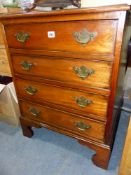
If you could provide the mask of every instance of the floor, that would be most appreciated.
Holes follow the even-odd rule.
[[[0,175],[117,175],[119,163],[121,158],[122,150],[126,133],[129,118],[129,114],[123,111],[120,120],[116,139],[108,170],[104,170],[95,166],[91,160],[91,156],[95,152],[91,150],[79,144],[78,144],[76,140],[68,137],[48,130],[43,128],[41,129],[34,129],[35,133],[33,137],[30,139],[23,136],[20,128],[18,128],[5,124],[1,122],[0,125]]]

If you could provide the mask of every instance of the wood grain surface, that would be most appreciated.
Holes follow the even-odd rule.
[[[59,51],[63,52],[63,56],[64,56],[64,52],[75,52],[90,54],[113,54],[115,41],[116,36],[117,22],[116,20],[99,20],[95,21],[83,21],[53,22],[41,23],[39,28],[39,24],[33,24],[31,23],[27,25],[22,24],[13,25],[13,27],[10,25],[5,27],[6,34],[9,47],[12,48],[16,48],[39,49],[55,51]],[[97,36],[91,41],[84,46],[77,42],[74,37],[73,34],[75,32],[80,32],[84,30],[84,29],[88,30],[90,32],[97,32]],[[24,32],[29,34],[30,36],[28,40],[24,43],[23,44],[17,41],[15,35],[19,32]],[[48,32],[51,32],[52,30],[55,34],[55,36],[51,38],[48,36]]]
[[[45,127],[78,139],[80,143],[85,145],[96,151],[96,154],[92,158],[94,163],[98,166],[107,169],[113,143],[118,119],[118,115],[113,115],[114,111],[115,100],[119,100],[118,105],[119,110],[121,105],[119,96],[122,97],[122,82],[121,85],[121,91],[119,91],[119,86],[118,81],[121,77],[120,73],[121,63],[120,59],[123,34],[126,16],[126,10],[130,10],[128,5],[119,5],[113,6],[95,8],[64,10],[48,12],[41,12],[21,13],[14,15],[7,14],[9,15],[0,16],[0,19],[4,26],[6,37],[5,36],[6,47],[10,54],[9,60],[18,97],[21,108],[22,115],[20,119],[24,136],[31,137],[33,134],[31,127]],[[94,73],[82,80],[72,68],[76,66],[78,68],[85,66],[89,68],[94,69]],[[89,32],[95,32],[95,37],[83,45],[74,37],[74,31],[81,38],[82,32],[86,30]],[[16,35],[19,32],[29,33],[29,37],[25,43],[21,43],[16,39]],[[86,127],[82,123],[93,126],[90,129],[83,132],[74,125],[74,122],[83,122],[78,126]],[[41,114],[38,119],[31,115],[29,109],[29,108],[36,108]],[[23,69],[21,65],[22,60],[33,64],[29,71]],[[27,90],[29,88],[35,90],[35,93],[31,95]],[[82,101],[84,101],[84,106],[80,105]],[[53,32],[53,37],[48,34]],[[84,36],[81,42],[87,37]]]
[[[19,98],[27,98],[31,100],[32,101],[40,103],[47,103],[59,105],[56,107],[61,109],[62,106],[66,107],[70,109],[70,111],[75,110],[77,110],[77,113],[80,114],[95,116],[98,118],[99,115],[100,119],[105,119],[106,117],[107,107],[108,101],[108,97],[101,95],[97,95],[92,93],[77,91],[72,89],[64,88],[57,86],[52,86],[45,84],[36,83],[32,81],[28,81],[20,79],[18,79],[14,82],[16,82],[16,86]],[[92,101],[92,103],[84,107],[80,107],[76,102],[76,98],[81,98],[79,97],[83,97]],[[29,87],[29,86],[35,89],[37,89],[37,92],[33,95],[28,94],[25,89]]]
[[[17,56],[12,56],[12,62],[15,74],[20,74],[33,76],[37,76],[41,78],[46,79],[60,81],[64,83],[68,83],[74,85],[88,87],[101,88],[110,89],[110,81],[112,70],[112,64],[111,62],[97,61],[96,60],[88,61],[80,59],[76,59],[59,57],[45,57],[35,56],[37,57],[32,56],[28,56],[16,55]],[[94,72],[94,73],[90,75],[83,79],[78,76],[80,75],[75,73],[74,68],[80,68],[83,66],[87,68],[87,69],[95,71]],[[25,70],[21,64],[23,64],[21,63],[25,62],[32,65],[29,70]]]
[[[25,101],[21,101],[20,103],[21,111],[23,116],[31,119],[39,121],[39,122],[44,124],[44,123],[54,126],[66,129],[78,134],[88,138],[95,139],[99,139],[97,140],[103,141],[104,135],[103,135],[105,127],[104,123],[102,123],[97,121],[91,120],[87,118],[86,119],[78,116],[79,115],[74,115],[69,113],[53,109],[45,106],[41,106],[35,103],[30,103]],[[76,125],[77,122],[81,122],[85,124],[90,126],[90,128],[83,131],[79,129]],[[39,116],[33,116],[31,112],[30,111],[31,108],[35,108],[40,113]]]

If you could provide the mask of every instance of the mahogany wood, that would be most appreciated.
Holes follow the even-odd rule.
[[[98,88],[86,86],[82,86],[81,84],[75,84],[75,85],[70,82],[65,83],[65,82],[55,80],[51,79],[46,79],[42,77],[35,76],[31,76],[26,74],[27,75],[21,74],[15,74],[16,79],[17,78],[21,78],[23,79],[37,82],[42,83],[44,82],[46,84],[54,85],[54,84],[58,86],[64,87],[64,88],[66,87],[71,89],[75,89],[81,91],[87,91],[91,93],[102,95],[107,96],[107,98],[110,94],[110,90],[108,89]]]
[[[23,98],[25,98],[35,102],[43,104],[44,103],[51,103],[59,105],[56,107],[61,109],[61,106],[64,106],[68,108],[72,111],[72,109],[78,110],[77,111],[78,114],[90,115],[96,117],[94,118],[98,118],[98,116],[105,119],[107,110],[108,99],[106,96],[98,95],[92,93],[77,91],[79,90],[76,91],[72,89],[69,89],[55,86],[51,86],[47,84],[41,84],[30,81],[26,81],[21,79],[16,79],[16,81],[15,81],[18,94],[18,97]],[[75,98],[79,97],[83,97],[92,101],[92,103],[84,107],[80,107],[76,102]],[[29,87],[30,86],[33,88],[37,89],[37,92],[33,95],[28,94],[25,89]]]
[[[59,57],[63,57],[63,52],[57,51],[53,52],[55,51],[47,50],[34,50],[30,49],[29,48],[28,53],[26,49],[19,49],[9,48],[10,52],[11,55],[12,53],[12,56],[17,55],[17,56],[22,54],[23,55],[30,56],[28,57],[33,56],[34,58],[34,56],[38,57],[43,56],[49,56],[58,58]],[[93,60],[100,61],[98,60],[107,61],[113,61],[114,59],[114,55],[110,54],[104,54],[104,53],[99,56],[98,54],[94,54],[94,52],[92,55],[84,53],[80,54],[79,52],[70,53],[72,52],[64,52],[64,57],[69,59],[76,58],[88,60]]]
[[[25,123],[24,120],[20,120],[23,133],[24,136],[31,138],[33,135],[32,125],[30,126]]]
[[[121,71],[120,56],[124,26],[126,15],[126,11],[129,10],[129,6],[125,5],[116,5],[118,6],[113,6],[94,8],[68,10],[64,10],[49,12],[35,12],[11,15],[5,15],[0,17],[0,21],[3,23],[6,37],[4,37],[9,56],[9,60],[18,97],[22,115],[20,119],[24,136],[30,137],[33,135],[31,127],[45,127],[78,139],[80,143],[85,145],[96,151],[96,153],[93,157],[93,162],[98,166],[106,169],[107,168],[113,144],[118,117],[114,112],[114,106],[118,100],[118,109],[120,109],[122,95],[122,91],[117,91],[122,88],[123,78],[119,86],[118,80],[122,78],[119,71],[120,69]],[[73,32],[79,32],[83,30],[85,28],[91,32],[97,32],[96,37],[84,46],[76,41],[73,36]],[[81,80],[77,75],[72,72],[72,66],[80,66],[85,65],[95,69],[95,74],[93,74],[85,80]],[[26,61],[32,61],[38,65],[38,69],[34,66],[30,71],[22,71],[20,63],[23,59]],[[28,40],[25,43],[21,44],[16,40],[16,33],[21,31],[24,32],[29,32],[30,36]],[[81,107],[76,102],[76,97],[85,97],[94,102],[85,107]],[[37,106],[37,110],[40,110],[41,114],[39,120],[30,115],[28,108]],[[74,122],[80,122],[78,127],[87,128],[83,123],[87,125],[89,123],[93,127],[84,132],[82,131],[78,131],[74,126]],[[30,95],[24,90],[29,86],[37,89],[37,91],[34,95]],[[55,38],[48,38],[47,31],[55,31]]]
[[[34,133],[33,132],[32,127],[40,128],[41,127],[37,124],[39,123],[32,122],[28,120],[22,120],[22,118],[20,118],[21,128],[22,126],[23,135],[30,138],[32,137]]]
[[[103,135],[105,127],[104,123],[99,122],[94,120],[88,119],[77,115],[71,114],[70,113],[58,110],[55,109],[55,110],[49,107],[38,105],[36,103],[32,103],[24,101],[20,101],[20,104],[22,116],[30,119],[38,121],[41,123],[45,123],[49,125],[58,127],[59,128],[63,128],[77,134],[77,135],[81,135],[86,138],[94,139],[95,140],[100,140],[102,143],[103,141],[104,135]],[[79,129],[76,125],[77,122],[81,122],[87,125],[90,125],[90,128],[83,131]],[[39,112],[38,116],[32,114],[30,110],[33,109],[34,109],[38,111]]]
[[[64,52],[79,52],[79,54],[104,54],[102,53],[109,54],[113,54],[114,50],[115,38],[116,37],[117,21],[115,20],[105,20],[89,21],[85,20],[83,21],[74,21],[54,22],[40,23],[41,27],[39,27],[39,23],[35,24],[31,23],[30,25],[26,25],[22,24],[13,25],[13,27],[10,25],[5,26],[6,35],[9,47],[12,48],[16,48],[21,49],[19,48],[28,49],[34,49],[44,50],[59,51],[63,52],[63,56],[64,56]],[[97,36],[91,41],[84,46],[77,42],[74,37],[73,34],[75,32],[80,32],[84,30],[85,29],[86,29],[90,32],[97,32]],[[24,32],[29,33],[30,36],[28,40],[24,43],[23,44],[17,41],[15,35],[16,34],[21,31]],[[47,33],[51,31],[55,31],[55,37],[50,38]],[[101,26],[106,26],[106,28],[105,28]]]
[[[126,12],[123,12],[123,14],[119,20],[118,23],[118,28],[116,41],[115,54],[114,66],[115,65],[113,68],[112,75],[111,86],[112,92],[110,95],[110,97],[107,115],[107,122],[106,126],[105,139],[106,143],[111,145],[113,143],[114,139],[113,139],[115,134],[114,129],[114,125],[118,126],[117,125],[115,122],[119,116],[119,113],[114,117],[113,114],[115,110],[114,107],[116,104],[115,105],[116,101],[118,103],[117,107],[119,111],[122,104],[123,98],[123,85],[125,73],[125,70],[122,70],[122,75],[120,70],[123,66],[123,64],[121,64],[121,51],[123,35],[124,28],[126,15]],[[108,132],[109,131],[111,132]]]
[[[38,57],[28,56],[29,57],[25,56],[18,55],[16,56],[12,56],[12,61],[15,75],[16,74],[22,74],[27,75],[36,76],[40,77],[44,79],[49,79],[58,81],[62,81],[64,83],[70,83],[74,85],[78,85],[87,87],[88,86],[97,88],[101,88],[110,89],[110,81],[112,70],[112,64],[111,62],[107,62],[101,61],[102,62],[91,60],[93,61],[89,61],[74,59],[70,59],[64,58],[66,59],[61,58],[49,57],[44,57],[36,56]],[[75,73],[74,69],[75,67],[79,68],[83,66],[94,71],[94,73],[90,75],[83,79],[79,77],[79,75]],[[25,70],[21,64],[23,62],[25,62],[32,65],[29,70]],[[94,83],[91,82],[93,81]]]
[[[78,9],[62,10],[46,12],[47,13],[40,12],[36,12],[36,11],[29,13],[25,13],[21,12],[23,13],[13,14],[1,15],[2,24],[3,22],[5,25],[6,20],[9,23],[14,23],[14,21],[8,21],[9,18],[15,19],[15,20],[17,19],[32,17],[35,19],[36,17],[47,16],[60,16],[67,15],[71,14],[69,15],[75,15],[73,14],[77,15],[82,14],[82,15],[84,14],[88,15],[86,14],[92,14],[90,15],[94,14],[95,18],[97,18],[96,13],[101,13],[101,16],[104,12],[104,15],[102,19],[106,18],[104,19],[110,18],[111,20],[110,13],[114,12],[116,13],[112,15],[113,20],[115,17],[116,19],[116,14],[120,15],[121,11],[125,11],[130,10],[130,6],[126,4],[123,4],[119,5],[105,6],[101,7],[87,8]],[[117,20],[118,18],[120,16],[117,16]]]
[[[91,142],[87,142],[80,140],[78,140],[79,143],[88,147],[94,150],[95,150],[96,153],[93,155],[92,160],[94,164],[102,168],[106,169],[108,168],[108,164],[110,159],[111,149],[109,146],[102,144],[104,145],[96,144]],[[101,156],[102,155],[104,156]]]

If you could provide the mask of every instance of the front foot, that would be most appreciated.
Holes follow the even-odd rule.
[[[22,120],[20,120],[21,126],[23,133],[24,136],[31,138],[33,135],[33,130],[30,128],[32,128],[31,125],[28,125],[30,124]]]
[[[110,147],[106,145],[93,143],[89,142],[85,142],[80,140],[78,142],[81,144],[86,146],[92,149],[96,152],[92,157],[92,160],[95,165],[104,169],[107,169],[108,167],[109,162],[110,158],[111,151]]]
[[[30,138],[33,136],[33,131],[30,126],[27,126],[21,125],[22,127],[23,135]]]

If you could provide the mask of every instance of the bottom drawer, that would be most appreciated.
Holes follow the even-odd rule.
[[[21,101],[20,102],[20,107],[23,118],[24,117],[39,121],[41,123],[49,124],[49,125],[62,129],[67,130],[76,134],[84,137],[87,138],[95,139],[103,141],[104,139],[104,135],[105,125],[102,123],[98,121],[98,122],[93,120],[78,116],[78,115],[71,114],[67,112],[64,112],[59,110],[53,109],[49,107],[39,105],[27,102]]]

